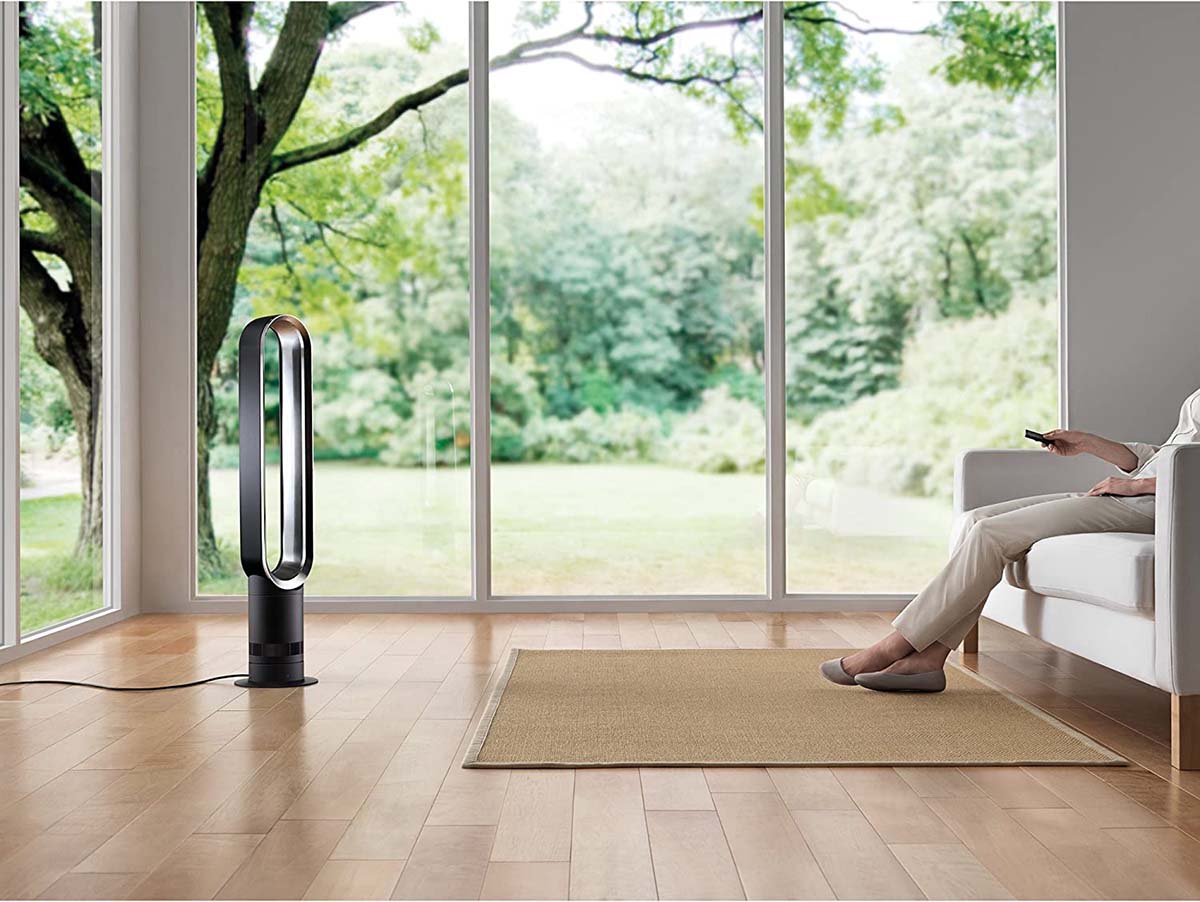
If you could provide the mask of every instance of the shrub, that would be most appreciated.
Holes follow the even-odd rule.
[[[587,409],[570,419],[542,418],[533,421],[524,429],[526,459],[580,463],[649,460],[658,454],[663,437],[661,422],[655,414],[635,408],[603,414]]]
[[[397,396],[401,389],[391,375],[380,369],[364,369],[349,374],[336,392],[316,392],[313,408],[314,453],[321,458],[357,458],[375,456],[402,428],[403,419],[397,408]],[[414,376],[413,383],[426,384],[433,381],[433,373],[425,367]]]
[[[705,390],[700,406],[694,411],[675,420],[667,451],[669,462],[705,472],[720,473],[763,470],[765,463],[765,424],[761,407],[751,402],[733,397],[727,385]]]
[[[788,433],[799,473],[836,477],[848,482],[906,494],[949,497],[952,493],[954,463],[959,451],[979,447],[1026,447],[1023,428],[1050,428],[1057,424],[1057,337],[1054,308],[1024,301],[1000,316],[931,324],[918,331],[906,349],[899,388],[863,398],[846,407],[820,415],[807,427],[791,424]]]

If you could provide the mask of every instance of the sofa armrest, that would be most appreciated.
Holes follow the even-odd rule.
[[[1065,458],[1040,450],[976,450],[964,451],[955,462],[954,511],[958,513],[1003,501],[1052,493],[1086,491],[1107,476],[1114,475],[1115,469],[1111,464],[1089,455]]]
[[[1165,447],[1158,457],[1156,499],[1155,587],[1156,678],[1161,688],[1179,695],[1200,694],[1200,443]]]

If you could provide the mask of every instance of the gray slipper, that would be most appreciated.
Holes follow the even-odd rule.
[[[856,685],[855,678],[846,673],[842,666],[842,658],[828,660],[821,665],[820,670],[823,676],[831,682],[840,685],[852,686]]]
[[[877,691],[932,693],[942,692],[946,687],[946,678],[943,670],[908,675],[880,672],[860,674],[854,678],[857,685]]]

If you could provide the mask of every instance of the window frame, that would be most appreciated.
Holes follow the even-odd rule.
[[[18,4],[0,6],[0,151],[0,272],[0,342],[2,414],[0,418],[0,664],[130,616],[140,608],[126,579],[127,564],[138,559],[130,550],[130,539],[138,539],[136,514],[127,502],[136,489],[137,448],[123,442],[124,427],[136,421],[137,385],[126,380],[130,370],[136,375],[136,318],[127,321],[125,309],[137,301],[135,276],[136,248],[124,238],[136,239],[136,210],[127,201],[127,177],[133,174],[134,150],[124,142],[136,119],[127,95],[136,85],[136,10],[131,4],[109,3],[101,6],[102,47],[101,126],[105,201],[102,207],[102,378],[101,397],[103,486],[102,607],[22,635],[20,627],[19,347],[19,77]]]

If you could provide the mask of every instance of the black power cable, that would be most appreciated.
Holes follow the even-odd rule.
[[[88,682],[50,679],[38,680],[24,680],[0,682],[0,687],[27,685],[49,685],[78,686],[118,692],[123,691],[130,692],[153,691],[186,688],[222,680],[249,677],[244,673],[239,673],[211,677],[186,683],[154,686],[108,686]]]

